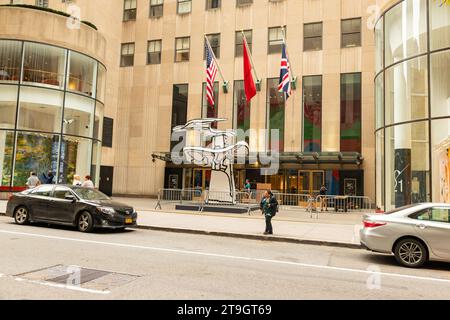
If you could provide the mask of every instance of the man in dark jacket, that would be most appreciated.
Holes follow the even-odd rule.
[[[46,173],[43,173],[44,183],[45,184],[54,184],[54,177],[53,172],[49,171],[47,175],[44,174]]]
[[[274,216],[276,215],[278,208],[278,202],[277,200],[271,191],[272,190],[267,190],[264,195],[262,199],[260,204],[260,208],[265,217],[266,227],[264,234],[266,235],[271,234],[273,234],[273,230],[271,221]]]

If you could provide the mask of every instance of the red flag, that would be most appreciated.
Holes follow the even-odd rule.
[[[243,51],[244,79],[244,83],[245,91],[247,102],[249,102],[256,94],[256,88],[252,73],[252,67],[249,55],[249,51],[248,49],[247,42],[244,36],[243,37]]]

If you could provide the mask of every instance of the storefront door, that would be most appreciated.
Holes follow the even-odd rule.
[[[299,194],[303,194],[307,195],[312,194],[315,196],[318,195],[321,187],[324,183],[325,175],[324,171],[306,171],[300,170],[298,176],[298,184]]]
[[[210,182],[211,178],[211,170],[209,169],[194,169],[193,172],[193,185],[192,183],[193,188],[198,189],[204,190],[209,189]]]

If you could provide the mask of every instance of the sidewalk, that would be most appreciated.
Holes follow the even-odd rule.
[[[345,213],[319,212],[318,218],[310,218],[310,214],[301,209],[282,208],[273,220],[274,236],[263,235],[265,224],[263,217],[258,211],[251,214],[227,214],[175,211],[173,205],[163,204],[162,210],[155,210],[156,199],[114,197],[114,200],[133,206],[139,213],[138,222],[139,228],[153,230],[199,234],[240,238],[324,245],[341,247],[360,248],[359,237],[359,231],[364,213]],[[0,201],[0,213],[5,213],[6,201]]]

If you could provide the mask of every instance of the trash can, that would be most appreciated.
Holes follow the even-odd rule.
[[[347,201],[348,197],[346,196],[337,196],[334,198],[335,210],[337,212],[339,212],[341,210],[344,212],[348,212],[348,205]]]

